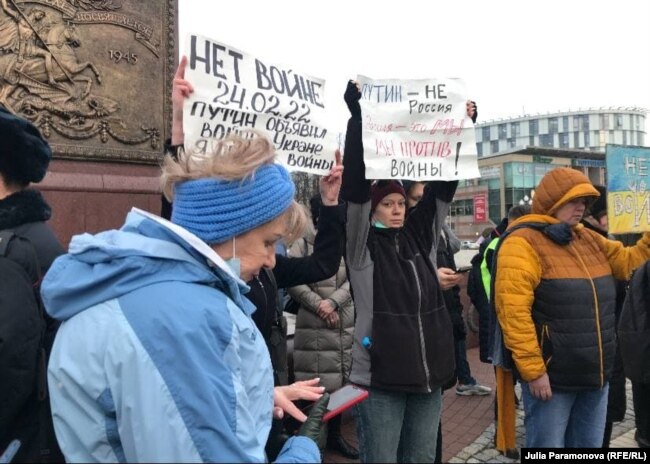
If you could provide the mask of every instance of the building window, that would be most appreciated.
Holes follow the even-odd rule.
[[[615,129],[621,129],[623,126],[623,115],[621,114],[615,114]]]
[[[549,134],[553,134],[558,132],[558,118],[549,118],[548,121],[548,132]]]
[[[553,135],[551,134],[543,134],[541,135],[540,136],[540,146],[545,147],[553,147]]]
[[[609,114],[601,114],[600,117],[600,129],[603,130],[608,130],[609,128]]]
[[[482,151],[483,145],[482,143],[478,143],[476,144],[477,150],[477,154],[479,157],[483,155],[483,149]]]
[[[574,148],[580,148],[580,133],[578,132],[574,132]]]
[[[578,115],[574,116],[574,130],[581,131],[585,130],[589,130],[589,116],[587,115]]]
[[[515,122],[511,123],[511,137],[515,138],[519,136],[520,134],[520,127],[519,122]]]
[[[507,124],[499,124],[498,127],[498,137],[501,141],[502,140],[507,138]]]
[[[538,124],[538,120],[530,120],[529,123],[529,134],[533,136],[536,135],[538,135],[539,131]]]
[[[569,146],[569,134],[567,133],[560,133],[559,136],[559,144],[561,148],[568,148]]]
[[[451,216],[469,216],[473,215],[473,199],[464,199],[462,200],[457,200],[453,202],[450,208],[450,212]]]
[[[534,146],[535,144],[535,137],[533,136],[529,136],[529,146]]]
[[[585,149],[589,147],[590,145],[590,135],[589,131],[585,131],[584,134],[584,145]]]
[[[507,143],[509,148],[513,148],[516,147],[516,139],[514,137],[510,137],[512,138],[509,138]]]
[[[622,131],[623,136],[623,140],[622,144],[625,145],[627,145],[628,144],[627,139],[627,131],[623,130],[625,131]]]
[[[488,126],[482,128],[482,137],[483,141],[489,141],[490,139],[490,126]]]
[[[569,118],[568,116],[564,116],[563,119],[563,131],[567,132],[570,130],[569,123]]]
[[[499,141],[497,140],[490,142],[491,146],[491,153],[497,153],[499,150]]]

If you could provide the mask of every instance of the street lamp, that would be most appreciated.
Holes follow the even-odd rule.
[[[530,193],[530,197],[527,195],[524,196],[522,200],[521,198],[519,201],[519,205],[532,205],[533,201],[533,199],[535,192],[533,188]]]

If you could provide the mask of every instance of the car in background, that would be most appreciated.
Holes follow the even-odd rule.
[[[475,242],[469,241],[462,241],[461,244],[461,249],[479,249],[480,245]]]

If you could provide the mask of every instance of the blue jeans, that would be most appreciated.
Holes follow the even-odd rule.
[[[602,389],[575,391],[552,389],[552,398],[548,401],[543,401],[532,396],[527,383],[522,381],[522,391],[525,413],[526,447],[555,448],[600,448],[602,444],[606,418],[609,385],[607,383]]]
[[[392,463],[399,462],[407,463],[434,462],[436,450],[437,435],[441,412],[441,389],[429,394],[418,394],[398,392],[369,388],[369,397],[357,405],[357,424],[361,463],[388,462]]]
[[[465,385],[474,385],[478,382],[472,377],[470,367],[467,359],[465,338],[459,340],[455,340],[455,350],[456,374],[458,383]]]

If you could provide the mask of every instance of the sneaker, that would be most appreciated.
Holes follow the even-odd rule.
[[[456,388],[456,394],[462,396],[474,396],[472,395],[480,396],[484,396],[490,394],[492,390],[491,388],[479,384],[467,385],[459,384]]]

